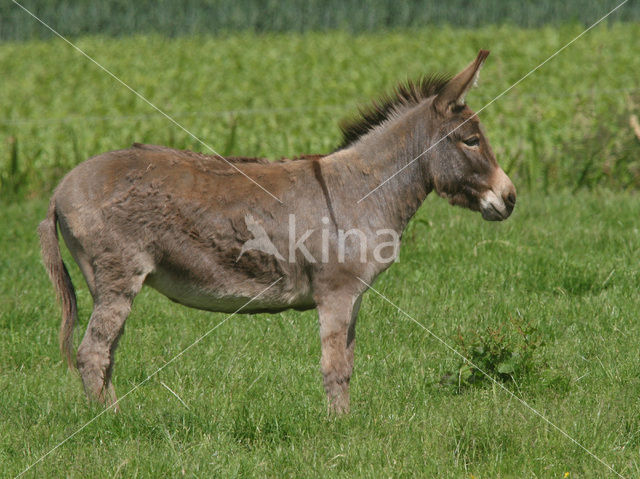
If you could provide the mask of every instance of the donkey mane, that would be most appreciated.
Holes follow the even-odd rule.
[[[370,105],[359,108],[359,112],[356,116],[342,120],[339,125],[342,135],[342,141],[338,149],[346,148],[373,129],[386,121],[401,108],[415,106],[423,100],[431,96],[438,94],[450,79],[450,75],[438,73],[424,76],[415,81],[409,80],[397,85],[390,94],[385,94],[379,99],[373,101]]]

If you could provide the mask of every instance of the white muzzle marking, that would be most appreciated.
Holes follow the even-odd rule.
[[[504,219],[508,216],[507,213],[506,206],[501,198],[495,194],[493,190],[488,190],[480,199],[480,207],[483,219],[491,221],[498,221]]]
[[[483,218],[490,221],[500,221],[505,219],[512,213],[513,205],[508,209],[504,199],[511,192],[515,195],[515,190],[511,181],[501,168],[498,168],[494,175],[492,183],[492,188],[486,191],[480,198],[480,208]]]

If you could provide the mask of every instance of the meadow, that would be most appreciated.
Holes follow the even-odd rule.
[[[233,317],[122,401],[120,414],[105,413],[35,467],[25,477],[226,477],[409,476],[465,478],[526,477],[615,477],[606,468],[493,383],[465,384],[457,379],[465,373],[458,357],[375,293],[368,292],[359,317],[356,368],[352,383],[352,414],[338,419],[328,419],[319,369],[319,342],[315,312]],[[527,345],[537,345],[524,363],[515,357],[516,367],[505,386],[627,478],[640,476],[639,356],[640,274],[638,263],[640,198],[629,193],[584,193],[547,196],[521,194],[514,216],[501,225],[484,222],[477,214],[449,207],[442,199],[429,197],[405,236],[400,260],[374,286],[446,342],[460,350],[480,336],[487,347],[525,355]],[[3,207],[0,337],[0,469],[3,476],[13,477],[101,411],[87,405],[78,376],[65,371],[57,346],[59,315],[52,290],[40,262],[35,228],[47,206],[42,199]],[[119,347],[114,378],[121,396],[224,319],[226,315],[201,312],[177,305],[147,288],[138,296]],[[92,301],[75,266],[71,273],[78,289],[81,318],[76,340],[86,325]]]
[[[520,191],[514,215],[502,224],[485,223],[480,216],[430,196],[404,235],[400,260],[374,286],[433,333],[493,374],[497,381],[625,477],[640,477],[640,358],[637,352],[640,310],[639,227],[640,145],[627,123],[638,108],[637,24],[599,26],[480,114],[497,157]],[[104,413],[27,472],[24,477],[227,477],[338,476],[361,477],[616,477],[610,470],[506,392],[471,368],[442,344],[374,292],[368,292],[360,312],[351,415],[328,418],[319,369],[320,349],[315,312],[233,317],[123,400],[120,414]],[[580,32],[580,26],[534,29],[494,26],[471,30],[435,27],[378,34],[235,34],[224,37],[81,37],[76,44],[220,152],[270,157],[330,151],[339,142],[338,119],[405,78],[436,70],[457,71],[485,47],[492,50],[477,89],[468,96],[472,109],[482,107]],[[40,260],[36,226],[44,216],[50,191],[64,172],[91,155],[138,141],[202,150],[202,146],[60,40],[0,44],[0,113],[0,252],[0,475],[13,478],[102,411],[86,403],[78,377],[64,369],[57,345],[59,310]],[[226,317],[181,307],[147,288],[137,298],[118,350],[114,383],[122,396]],[[70,269],[79,297],[78,343],[91,309],[91,299],[75,265]]]

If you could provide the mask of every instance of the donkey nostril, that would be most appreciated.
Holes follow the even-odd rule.
[[[509,205],[514,206],[516,202],[516,197],[514,193],[512,192],[510,192],[507,197],[506,200]]]

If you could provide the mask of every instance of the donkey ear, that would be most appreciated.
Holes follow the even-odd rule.
[[[476,59],[472,62],[463,70],[450,80],[443,88],[434,100],[434,104],[437,110],[444,113],[452,106],[461,106],[465,104],[465,98],[468,91],[476,84],[480,69],[489,54],[489,50],[481,50]]]

